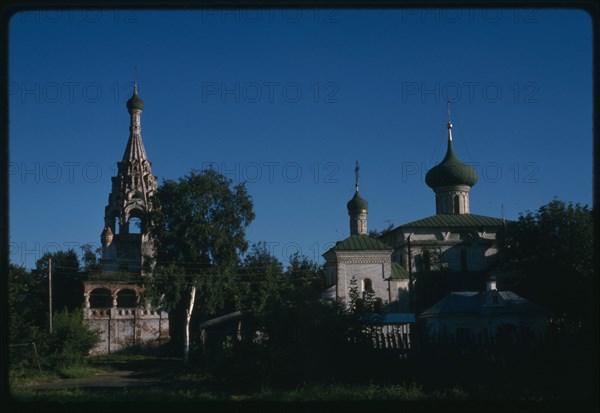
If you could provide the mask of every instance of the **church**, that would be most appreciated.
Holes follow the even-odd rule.
[[[108,354],[130,347],[158,347],[169,340],[169,327],[168,314],[147,304],[140,306],[140,296],[143,290],[143,279],[150,275],[154,248],[146,227],[146,217],[151,208],[151,199],[157,191],[157,178],[152,174],[151,165],[142,142],[140,118],[144,107],[144,102],[138,95],[136,83],[133,94],[126,104],[130,116],[129,137],[122,160],[118,164],[118,174],[112,178],[112,186],[105,209],[104,228],[101,234],[102,253],[101,260],[102,271],[98,274],[90,275],[84,283],[84,318],[89,326],[100,331],[102,340],[90,354]]]
[[[350,237],[339,242],[324,255],[327,280],[329,287],[325,295],[331,299],[340,299],[347,303],[351,284],[356,284],[360,293],[364,295],[371,290],[375,297],[378,308],[391,313],[420,312],[433,303],[427,302],[421,303],[414,290],[427,275],[434,274],[445,284],[446,293],[450,291],[464,289],[468,286],[484,284],[498,251],[496,240],[498,232],[505,226],[502,219],[472,214],[470,210],[470,190],[477,182],[477,175],[474,169],[459,160],[453,149],[452,132],[452,122],[447,122],[447,151],[442,161],[426,173],[426,184],[434,191],[436,214],[398,226],[376,238],[370,237],[367,232],[368,203],[358,192],[358,163],[356,169],[355,194],[347,204],[350,221]]]

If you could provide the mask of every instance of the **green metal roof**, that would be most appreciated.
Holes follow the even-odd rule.
[[[361,197],[357,189],[353,197],[347,204],[347,206],[349,213],[354,212],[365,210],[368,210],[368,203],[365,199]]]
[[[393,248],[374,238],[370,237],[367,235],[352,235],[344,240],[337,243],[336,246],[331,249],[339,251],[348,250],[350,251],[355,250],[392,250]]]
[[[504,220],[497,218],[483,216],[471,214],[439,214],[428,217],[401,225],[399,228],[412,227],[470,227],[501,226],[504,224]]]
[[[392,262],[392,272],[391,279],[407,279],[409,278],[409,274],[407,270],[402,267],[402,266],[395,262]]]
[[[437,165],[428,171],[425,180],[428,186],[435,189],[439,187],[461,185],[474,186],[478,179],[476,171],[471,167],[465,164],[458,159],[455,154],[452,147],[452,142],[450,139],[448,142],[447,152],[443,160]]]

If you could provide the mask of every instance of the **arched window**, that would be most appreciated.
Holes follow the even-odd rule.
[[[132,217],[129,221],[129,233],[132,234],[139,234],[143,231],[141,231],[142,222],[140,218],[136,217]]]
[[[112,298],[110,290],[103,288],[98,288],[91,291],[89,298],[90,308],[112,308]]]
[[[459,214],[460,212],[460,202],[459,197],[458,195],[454,195],[453,200],[453,209],[455,214]]]
[[[370,291],[372,291],[372,280],[368,278],[365,278],[363,281],[363,292]]]
[[[428,250],[424,250],[422,254],[421,261],[421,271],[426,272],[432,271],[431,270],[431,255],[429,251]]]
[[[122,308],[132,308],[136,307],[137,301],[137,297],[135,291],[129,289],[125,289],[117,292],[117,307]]]

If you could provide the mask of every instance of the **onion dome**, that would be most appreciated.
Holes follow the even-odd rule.
[[[425,178],[426,184],[433,189],[441,187],[452,186],[458,186],[462,185],[471,187],[476,184],[478,179],[476,171],[471,167],[459,160],[453,151],[452,142],[452,133],[451,135],[452,124],[448,121],[448,143],[447,152],[443,160],[437,165],[428,171]]]
[[[104,245],[109,245],[112,243],[114,236],[112,231],[110,227],[105,227],[101,235],[101,243]]]
[[[361,197],[358,191],[357,189],[353,197],[347,204],[348,211],[349,213],[358,212],[365,210],[365,211],[368,210],[368,203],[365,199]]]
[[[368,211],[368,202],[360,196],[359,191],[358,178],[359,180],[359,165],[357,159],[355,167],[355,193],[353,197],[347,204],[347,208],[350,215],[353,215],[353,213],[359,213],[362,211]]]
[[[137,83],[134,84],[134,89],[132,97],[127,101],[126,105],[129,112],[133,110],[143,110],[144,106],[144,103],[142,99],[140,99],[137,93]]]

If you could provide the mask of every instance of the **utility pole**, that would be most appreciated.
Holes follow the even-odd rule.
[[[52,260],[53,259],[49,258],[48,274],[49,292],[49,331],[51,335],[53,331],[52,320]]]
[[[407,241],[408,257],[408,261],[409,283],[409,307],[411,312],[414,312],[413,288],[412,265],[411,237],[412,235],[413,234],[409,234]]]

